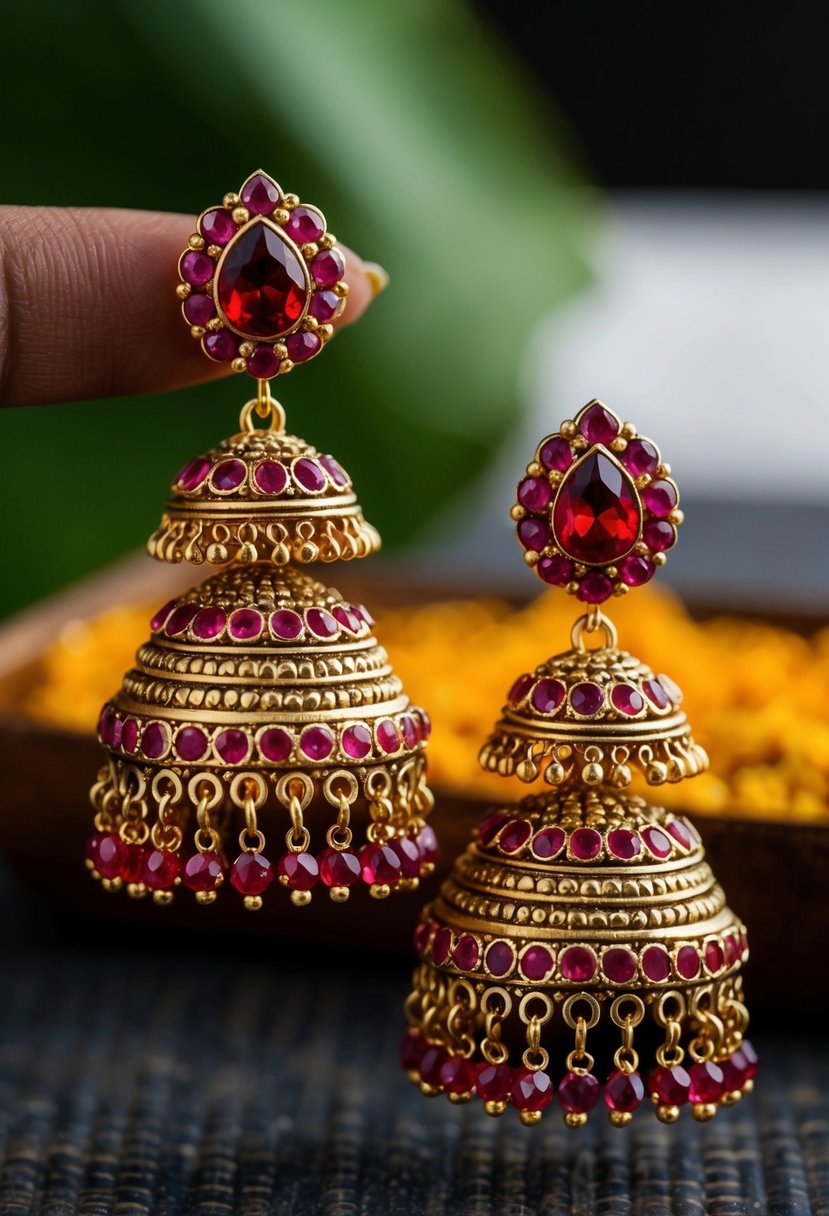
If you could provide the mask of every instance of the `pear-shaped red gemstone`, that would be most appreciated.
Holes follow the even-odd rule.
[[[638,539],[641,526],[641,508],[636,490],[627,472],[603,450],[595,449],[571,469],[562,482],[553,509],[553,529],[556,542],[569,557],[587,565],[604,565],[615,561],[629,552]]]
[[[309,298],[307,273],[298,252],[273,224],[261,219],[248,224],[226,247],[217,278],[216,295],[218,304],[231,326],[241,334],[249,338],[274,339],[290,331],[303,315]]]

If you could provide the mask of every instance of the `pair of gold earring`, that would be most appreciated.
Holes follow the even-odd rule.
[[[584,604],[567,649],[517,677],[480,759],[486,769],[539,785],[535,793],[489,813],[416,928],[418,961],[400,1062],[425,1093],[461,1102],[477,1096],[494,1116],[513,1106],[529,1125],[555,1100],[573,1128],[603,1099],[613,1124],[624,1125],[648,1094],[660,1119],[673,1122],[686,1102],[697,1119],[707,1119],[751,1088],[758,1063],[745,1031],[741,970],[748,953],[745,928],[727,907],[692,824],[630,792],[636,779],[652,786],[693,776],[707,766],[707,756],[693,740],[676,685],[621,649],[603,605],[649,580],[672,549],[682,517],[676,485],[656,445],[596,400],[541,441],[518,487],[513,516],[527,565]],[[107,758],[90,793],[95,816],[86,862],[105,887],[168,904],[179,887],[207,905],[229,884],[252,912],[263,907],[275,880],[300,907],[322,890],[339,903],[361,886],[375,899],[416,887],[438,856],[425,758],[430,718],[410,703],[373,632],[372,615],[303,571],[306,565],[368,556],[380,545],[338,460],[285,431],[285,411],[270,394],[270,381],[320,353],[346,300],[345,261],[321,214],[260,171],[201,215],[178,265],[183,316],[206,355],[256,379],[258,392],[242,409],[238,433],[183,466],[148,551],[162,561],[212,564],[221,570],[159,609],[121,689],[103,709],[98,730]],[[268,846],[273,829],[285,843]]]

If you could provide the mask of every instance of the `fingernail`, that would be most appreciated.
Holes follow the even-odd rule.
[[[378,295],[388,286],[389,280],[388,272],[379,264],[374,262],[364,262],[364,268],[365,272],[371,286],[373,298]]]

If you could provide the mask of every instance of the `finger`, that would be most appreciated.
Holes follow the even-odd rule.
[[[110,209],[73,209],[0,207],[0,405],[23,405],[160,391],[225,375],[229,368],[208,359],[188,332],[175,291],[178,258],[194,228],[193,220],[183,215]],[[358,318],[385,283],[385,272],[343,247],[349,291],[345,313],[334,324],[349,324]]]

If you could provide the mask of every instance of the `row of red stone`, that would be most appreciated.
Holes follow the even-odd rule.
[[[508,707],[523,714],[556,717],[565,712],[580,720],[595,718],[600,712],[609,716],[621,716],[622,720],[667,715],[682,702],[682,693],[676,684],[666,675],[644,678],[636,682],[618,682],[604,686],[592,681],[582,681],[567,689],[561,679],[545,676],[539,678],[533,673],[524,673],[514,682],[507,695]]]
[[[602,832],[590,827],[582,827],[569,832],[557,826],[536,827],[529,819],[516,818],[503,811],[497,811],[487,818],[478,828],[478,841],[483,848],[516,857],[527,854],[539,861],[548,862],[560,858],[575,862],[621,861],[631,863],[654,860],[660,862],[675,856],[686,856],[700,845],[700,837],[693,825],[686,818],[674,818],[663,825],[648,825],[640,829],[618,827]]]
[[[339,603],[327,608],[316,606],[299,611],[292,608],[281,608],[268,613],[254,607],[241,607],[228,611],[215,604],[171,600],[164,604],[150,619],[151,632],[179,641],[184,640],[214,644],[227,640],[239,644],[250,644],[260,641],[317,646],[321,643],[351,640],[368,636],[375,620],[363,605]]]
[[[303,456],[284,461],[268,457],[251,464],[238,457],[226,456],[214,461],[210,456],[195,456],[178,472],[171,489],[186,495],[196,494],[207,484],[212,492],[220,496],[249,493],[266,497],[306,495],[316,497],[334,492],[340,494],[351,485],[349,476],[333,456],[324,454],[315,458]]]

